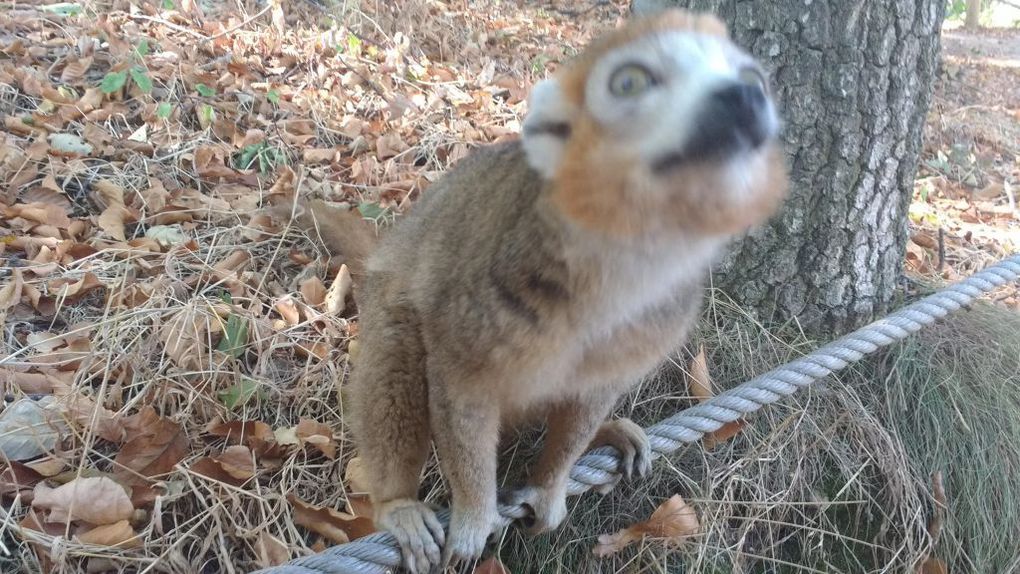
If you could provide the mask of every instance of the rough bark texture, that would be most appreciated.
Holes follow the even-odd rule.
[[[980,27],[980,17],[982,5],[982,0],[967,0],[967,8],[965,24],[966,29],[975,30]]]
[[[886,311],[901,272],[901,261],[907,237],[907,212],[939,55],[939,33],[946,9],[946,0],[635,0],[633,8],[641,12],[648,4],[672,5],[714,12],[727,21],[737,42],[751,51],[770,71],[782,110],[793,185],[792,195],[779,215],[739,243],[720,267],[714,282],[741,303],[782,318],[793,317],[814,328],[846,329]]]

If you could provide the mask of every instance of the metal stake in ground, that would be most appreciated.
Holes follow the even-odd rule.
[[[1014,255],[960,282],[939,291],[826,345],[807,355],[775,369],[664,420],[646,429],[655,458],[675,452],[684,444],[693,442],[725,425],[795,392],[841,369],[875,351],[907,337],[975,300],[979,295],[1020,277],[1020,255]],[[299,558],[282,565],[259,570],[252,574],[391,574],[401,565],[401,555],[396,541],[389,533],[379,532],[350,543],[332,547],[318,554]],[[569,495],[581,494],[593,488],[613,484],[618,480],[619,452],[610,447],[601,447],[584,454],[572,468],[568,490]],[[505,526],[527,514],[523,507],[502,505],[500,511]],[[444,526],[448,524],[449,512],[445,510],[437,514]]]

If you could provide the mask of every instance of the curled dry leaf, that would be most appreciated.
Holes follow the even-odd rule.
[[[57,407],[60,411],[69,421],[73,421],[80,429],[90,430],[98,437],[111,442],[120,443],[125,439],[126,433],[121,417],[115,412],[105,408],[92,399],[62,383],[60,388],[55,391],[58,396]]]
[[[226,439],[227,443],[233,445],[245,445],[259,456],[275,454],[279,442],[271,427],[266,423],[259,421],[230,421],[228,422],[213,422],[205,428],[206,432],[212,435]],[[296,439],[293,444],[297,444]]]
[[[24,464],[11,461],[0,467],[0,495],[4,495],[28,490],[34,487],[46,477]]]
[[[70,227],[71,221],[64,210],[61,206],[48,203],[29,203],[27,204],[16,204],[4,210],[5,216],[9,218],[20,217],[26,220],[39,224],[47,225],[62,229]]]
[[[122,548],[137,548],[142,546],[142,542],[128,520],[121,520],[112,524],[102,525],[77,534],[76,537],[80,543]]]
[[[271,535],[266,530],[259,533],[256,543],[256,552],[258,553],[260,566],[264,568],[267,567],[280,565],[288,561],[291,557],[290,552],[286,544],[279,539]]]
[[[67,429],[53,408],[54,397],[48,396],[40,400],[22,399],[6,407],[0,414],[0,453],[6,459],[13,461],[24,461],[52,451],[57,442]]]
[[[688,370],[690,377],[690,394],[700,402],[708,400],[715,396],[712,380],[708,369],[705,351],[702,345],[698,353],[691,362]],[[740,419],[725,424],[720,428],[704,436],[703,440],[706,449],[710,450],[740,433],[746,423],[744,419]]]
[[[3,311],[16,305],[20,302],[24,288],[24,281],[22,273],[20,269],[15,268],[12,277],[2,286],[0,286],[0,311]]]
[[[700,532],[700,523],[694,510],[678,495],[674,495],[659,506],[647,521],[635,524],[614,534],[603,534],[598,537],[598,543],[593,550],[594,555],[601,557],[615,554],[630,544],[646,536],[662,539],[668,542],[677,542]]]
[[[350,511],[357,516],[374,517],[374,509],[368,491],[368,479],[367,472],[360,457],[355,456],[349,461],[345,470],[345,481],[348,486],[348,493],[347,498]]]
[[[704,347],[700,345],[698,354],[692,360],[689,366],[690,382],[690,394],[700,402],[704,401],[715,396],[712,386],[712,382],[709,374]]]
[[[288,325],[293,326],[299,324],[301,321],[300,312],[294,300],[288,295],[277,300],[275,307]]]
[[[197,369],[207,363],[210,350],[207,338],[207,333],[212,325],[217,325],[218,321],[211,321],[211,314],[208,309],[202,308],[195,304],[189,304],[178,311],[168,320],[163,324],[159,331],[159,335],[163,342],[166,355],[179,366],[186,369]]]
[[[306,303],[313,306],[319,306],[326,300],[327,292],[326,288],[322,281],[317,276],[313,276],[306,279],[300,283],[300,291]]]
[[[347,265],[341,265],[325,296],[325,309],[327,313],[335,315],[342,313],[345,308],[346,297],[350,293],[352,286],[352,279]]]
[[[503,564],[495,557],[491,557],[477,565],[472,574],[509,574],[509,572]]]
[[[163,475],[171,471],[190,451],[188,440],[181,426],[173,421],[159,416],[151,406],[145,406],[139,413],[127,418],[124,423],[131,438],[124,446],[115,458],[116,468],[115,475],[126,484],[149,485],[144,479]]]
[[[190,469],[194,472],[215,480],[234,485],[239,486],[255,475],[256,468],[252,452],[246,446],[236,445],[228,447],[219,455],[201,458],[191,465]]]
[[[47,522],[83,521],[95,525],[111,524],[129,519],[135,510],[124,487],[107,477],[84,477],[75,479],[56,488],[50,488],[44,483],[39,483],[36,487],[32,507],[38,510],[48,510]]]
[[[336,445],[332,437],[332,430],[328,425],[307,419],[301,419],[295,429],[296,436],[300,440],[302,445],[310,444],[324,454],[327,458],[334,459],[336,455]]]
[[[288,499],[294,510],[294,522],[299,525],[319,534],[337,544],[342,544],[373,533],[376,529],[372,521],[364,517],[358,517],[329,508],[318,507],[302,501],[293,495],[288,495]]]

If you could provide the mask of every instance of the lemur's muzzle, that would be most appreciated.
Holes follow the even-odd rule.
[[[655,162],[654,169],[664,171],[683,164],[726,159],[740,153],[754,151],[778,135],[778,123],[774,109],[766,94],[759,86],[742,82],[731,84],[717,90],[707,97],[689,136],[680,151],[667,155]]]

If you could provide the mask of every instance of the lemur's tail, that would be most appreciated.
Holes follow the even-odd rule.
[[[373,250],[377,242],[377,237],[372,225],[355,212],[331,206],[320,200],[300,200],[293,207],[286,203],[274,207],[273,213],[276,217],[285,221],[290,220],[293,214],[293,222],[313,239],[321,242],[327,249],[331,256],[339,258],[348,268],[356,284],[364,277],[366,260]]]

